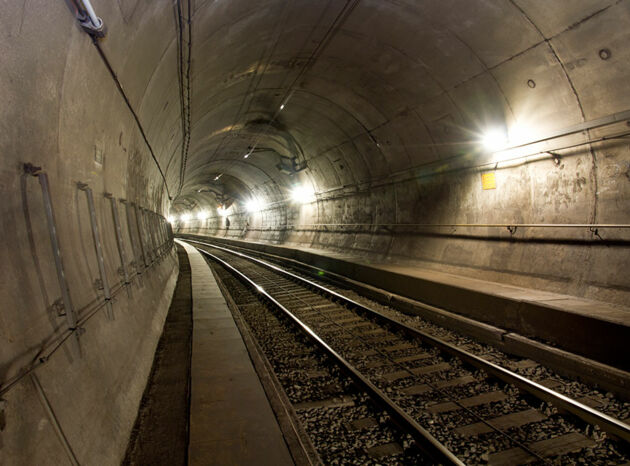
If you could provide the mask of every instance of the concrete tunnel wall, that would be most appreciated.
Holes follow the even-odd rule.
[[[629,1],[593,0],[548,3],[543,0],[415,2],[369,0],[345,2],[271,1],[93,1],[109,30],[99,45],[139,120],[139,127],[95,45],[74,19],[73,1],[38,1],[0,5],[0,92],[2,173],[2,311],[0,315],[0,374],[3,386],[17,380],[1,397],[0,463],[63,464],[70,456],[45,409],[50,406],[74,456],[81,464],[116,464],[122,458],[176,279],[176,260],[171,251],[144,271],[142,254],[131,258],[132,238],[123,234],[132,273],[137,265],[144,273],[115,296],[112,321],[104,308],[86,322],[78,358],[70,339],[30,376],[19,378],[66,329],[66,320],[52,304],[60,298],[38,179],[24,173],[24,163],[32,163],[48,174],[70,294],[80,319],[103,303],[103,291],[93,284],[99,275],[82,181],[93,190],[109,283],[120,284],[118,247],[107,192],[166,217],[207,211],[210,219],[173,222],[179,231],[233,236],[355,253],[365,258],[392,261],[624,304],[629,302],[630,280],[627,273],[629,233],[622,229],[554,229],[520,228],[512,235],[505,228],[372,226],[390,224],[630,223],[630,158],[626,120],[492,155],[480,147],[479,139],[487,129],[498,128],[512,143],[532,143],[550,132],[630,110]],[[313,200],[301,205],[289,201],[291,189],[298,184],[313,187]],[[494,172],[496,189],[482,190],[481,173]],[[229,203],[230,230],[216,208]],[[265,207],[249,214],[245,205],[254,197]],[[123,230],[127,227],[125,206],[118,203]],[[277,169],[293,157],[297,165]],[[615,139],[584,144],[614,134]]]
[[[136,246],[132,245],[127,222],[127,208],[120,199],[161,215],[169,205],[160,175],[130,113],[88,35],[83,32],[66,2],[4,2],[0,7],[0,105],[2,170],[1,241],[0,379],[2,384],[0,424],[0,464],[70,464],[72,455],[81,464],[118,464],[122,460],[177,278],[177,257],[172,251],[148,256],[145,265],[140,240],[147,252],[167,239],[163,221],[158,229],[156,215],[139,212],[130,203],[132,232]],[[161,25],[142,15],[132,24],[126,22],[116,2],[101,2],[99,14],[109,19],[108,57],[120,72],[126,91],[143,121],[149,117],[140,103],[151,78],[145,63],[128,53],[127,42],[150,51]],[[67,337],[68,323],[59,305],[61,298],[38,177],[23,173],[23,163],[30,163],[47,173],[70,297],[83,332],[79,338],[80,356],[73,336]],[[108,314],[102,286],[94,283],[100,278],[85,192],[77,188],[78,181],[92,188],[108,281],[113,293],[113,321]],[[118,210],[131,285],[124,287],[111,203],[104,193],[111,193]],[[72,453],[66,450],[47,407],[51,409]],[[142,22],[152,33],[142,34]],[[136,221],[141,221],[140,238]]]
[[[193,219],[175,224],[180,232],[230,236],[356,253],[365,258],[419,266],[621,304],[629,303],[627,230],[576,228],[518,228],[513,234],[505,227],[403,227],[399,224],[627,224],[630,210],[630,148],[623,138],[592,145],[583,143],[628,132],[625,121],[487,157],[476,142],[487,128],[504,128],[512,143],[533,142],[552,131],[628,110],[628,55],[623,46],[629,12],[628,2],[557,3],[521,1],[507,2],[402,4],[386,2],[361,2],[338,30],[301,82],[287,96],[282,87],[301,68],[323,31],[311,31],[313,14],[293,15],[299,8],[272,3],[250,8],[235,6],[217,11],[220,26],[194,29],[193,101],[198,101],[184,193],[174,203],[174,213],[189,212]],[[215,214],[216,200],[203,189],[219,189],[237,199],[229,211],[230,229],[225,231],[225,220]],[[288,177],[277,170],[278,154],[298,156],[309,168]],[[314,201],[301,207],[287,201],[292,186],[298,183],[314,187]],[[275,19],[290,25],[280,38],[296,38],[274,44],[273,59],[266,61],[265,44],[277,38],[269,25]],[[228,57],[205,54],[203,46],[215,35],[220,44],[233,44]],[[254,196],[268,206],[258,213],[248,213],[244,204]],[[482,189],[481,174],[495,173],[496,189]],[[235,94],[247,102],[248,112],[234,112]],[[237,190],[229,178],[236,177],[250,188]],[[210,106],[205,107],[205,89],[215,89]],[[244,159],[251,146],[269,148]],[[207,220],[195,220],[198,211],[212,212]],[[259,83],[253,92],[247,76]]]

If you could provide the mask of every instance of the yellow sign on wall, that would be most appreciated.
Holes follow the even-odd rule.
[[[495,172],[489,172],[485,173],[482,173],[481,176],[482,189],[485,190],[496,189],[496,183]]]

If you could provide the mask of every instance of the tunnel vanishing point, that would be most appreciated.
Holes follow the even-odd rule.
[[[494,325],[553,342],[565,330],[543,310],[569,308],[582,315],[614,313],[627,327],[630,317],[630,0],[551,1],[547,0],[152,0],[25,0],[0,3],[0,155],[1,159],[0,464],[119,464],[123,459],[180,270],[173,235],[203,236],[323,263],[352,278]],[[592,353],[567,343],[569,350],[627,370],[628,352],[611,361],[604,351],[611,343],[604,332],[591,337]],[[492,310],[498,290],[512,300],[500,313]],[[423,288],[400,281],[392,273],[421,276]],[[465,307],[483,294],[482,309],[468,315]],[[536,325],[520,315],[536,303]],[[473,296],[451,291],[469,288],[471,280],[480,285]],[[422,294],[432,282],[443,286],[429,297]],[[590,332],[586,325],[569,332]]]

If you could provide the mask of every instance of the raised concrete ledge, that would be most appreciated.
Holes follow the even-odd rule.
[[[293,465],[292,460],[275,416],[226,302],[211,271],[202,255],[193,246],[180,242],[187,251],[190,262],[192,283],[193,325],[191,374],[189,465],[228,464]]]
[[[313,250],[231,239],[193,235],[181,235],[200,239],[207,238],[220,243],[244,247],[296,260],[367,284],[418,301],[525,336],[548,342],[564,350],[628,371],[630,366],[626,344],[630,338],[630,308],[561,294],[529,289],[424,269],[394,266],[389,264],[367,264],[356,258],[321,250]]]

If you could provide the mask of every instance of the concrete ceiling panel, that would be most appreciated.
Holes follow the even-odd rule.
[[[550,38],[568,29],[589,18],[601,10],[609,7],[617,1],[615,0],[571,0],[570,8],[567,8],[568,3],[560,1],[536,0],[513,0],[513,2],[529,19],[541,32],[546,38]]]
[[[628,47],[628,26],[630,22],[630,2],[624,1],[616,4],[553,39],[552,44],[557,51],[580,99],[586,119],[593,119],[630,108],[630,79],[628,79],[628,64],[630,60],[630,51]]]
[[[522,133],[523,139],[532,140],[549,131],[581,122],[582,116],[578,101],[570,85],[563,67],[547,43],[541,44],[504,63],[492,71],[512,110],[513,119],[507,123],[509,127]]]
[[[493,67],[534,45],[542,39],[536,29],[511,2],[486,0],[471,2],[467,0],[447,0],[436,2],[423,2],[418,8],[435,24],[439,24],[451,33],[454,39],[459,41],[463,44],[487,67]]]

